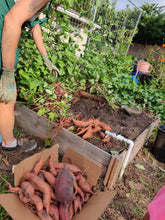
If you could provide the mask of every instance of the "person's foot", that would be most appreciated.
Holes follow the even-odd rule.
[[[33,140],[19,140],[18,139],[17,144],[15,147],[11,147],[1,146],[2,151],[9,151],[24,152],[28,152],[33,150],[37,147],[37,143]]]

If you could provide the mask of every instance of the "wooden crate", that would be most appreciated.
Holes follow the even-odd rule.
[[[127,153],[127,149],[123,151],[120,155],[111,155],[101,149],[69,131],[63,128],[59,136],[55,139],[53,144],[58,143],[60,147],[59,149],[59,153],[62,157],[68,147],[69,147],[97,164],[102,167],[101,177],[105,178],[104,179],[104,184],[110,189],[112,188],[116,180],[118,179],[120,172],[122,166]],[[15,119],[17,124],[26,132],[30,135],[39,137],[44,139],[53,135],[50,130],[55,126],[55,123],[51,122],[45,118],[39,115],[35,112],[30,110],[26,107],[20,104],[16,104],[15,109]],[[154,127],[159,124],[159,118],[155,117],[150,125],[138,136],[134,142],[134,146],[128,161],[128,165],[133,159],[137,154],[144,144],[149,138]]]

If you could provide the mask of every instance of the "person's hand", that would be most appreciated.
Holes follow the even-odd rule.
[[[56,77],[57,79],[58,75],[60,75],[60,71],[59,70],[50,60],[47,54],[46,52],[46,54],[42,54],[42,56],[44,63],[48,68],[52,74],[52,76]]]
[[[15,70],[10,70],[3,68],[2,69],[2,73],[0,81],[0,102],[9,103],[11,103],[15,100],[16,96],[16,88],[15,75],[14,77]]]

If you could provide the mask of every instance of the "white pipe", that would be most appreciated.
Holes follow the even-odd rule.
[[[127,165],[130,155],[134,145],[134,142],[132,140],[128,139],[127,139],[124,137],[120,135],[115,134],[117,133],[113,133],[109,131],[106,131],[105,129],[105,134],[108,135],[109,135],[116,138],[117,139],[125,142],[129,144],[127,154],[125,158],[124,162],[121,169],[119,178],[121,178],[123,175],[125,169]]]

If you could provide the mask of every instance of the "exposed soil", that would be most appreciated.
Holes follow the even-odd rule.
[[[103,122],[109,125],[114,133],[119,133],[126,138],[130,139],[134,141],[146,128],[152,122],[153,118],[149,117],[147,114],[143,113],[137,113],[139,114],[132,113],[131,112],[132,116],[128,116],[123,109],[117,107],[114,111],[108,104],[104,103],[100,103],[96,101],[87,99],[83,98],[85,99],[81,99],[77,102],[71,106],[71,110],[74,115],[76,115],[80,114],[82,117],[84,121],[86,121],[92,118],[96,119],[98,118]],[[103,143],[99,137],[99,136],[94,135],[91,139],[86,139],[91,143],[109,153],[111,152],[109,151],[119,151],[124,145],[124,143],[117,139],[112,137],[110,142],[106,144]]]

